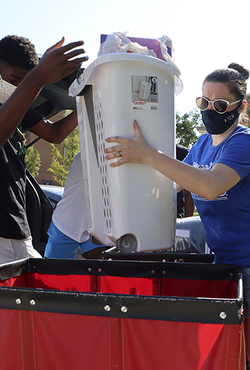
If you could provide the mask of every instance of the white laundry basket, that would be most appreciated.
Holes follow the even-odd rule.
[[[104,157],[104,148],[109,145],[105,141],[106,137],[118,135],[126,137],[134,137],[133,120],[136,119],[148,144],[173,157],[175,156],[175,89],[177,85],[181,91],[182,85],[176,74],[176,69],[171,65],[154,57],[136,54],[115,53],[101,56],[95,60],[71,86],[69,90],[69,95],[77,97],[77,106],[80,142],[85,198],[87,212],[88,232],[102,243],[110,246],[117,245],[120,250],[128,252],[133,251],[146,251],[166,249],[170,248],[174,245],[175,229],[176,192],[173,182],[149,166],[134,164],[125,164],[116,168],[110,168]]]

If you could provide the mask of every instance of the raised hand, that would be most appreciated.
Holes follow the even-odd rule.
[[[64,46],[63,47],[64,40],[64,36],[61,40],[47,50],[41,60],[37,67],[34,68],[33,73],[36,73],[42,84],[51,83],[55,82],[66,76],[71,73],[79,69],[84,61],[88,60],[88,57],[83,55],[85,52],[83,48],[78,48],[85,43],[82,41],[73,42]]]

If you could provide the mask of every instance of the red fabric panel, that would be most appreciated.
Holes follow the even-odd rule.
[[[209,281],[181,279],[169,279],[147,278],[136,278],[105,276],[99,276],[97,282],[97,291],[103,293],[125,294],[144,295],[154,296],[157,295],[164,296],[187,297],[196,297],[219,298],[228,298],[235,299],[237,295],[237,283],[234,281]]]
[[[67,314],[41,313],[36,312],[34,316],[36,333],[36,337],[35,343],[37,351],[37,369],[42,370],[46,370],[50,369],[57,370],[66,370],[70,369],[78,370],[87,369],[92,370],[109,369],[110,359],[110,343],[109,332],[110,328],[109,319],[105,319],[101,317],[65,315]]]
[[[144,295],[152,296],[160,294],[160,279],[154,278],[141,278],[129,277],[105,276],[99,276],[97,280],[97,292],[103,293],[116,294]]]
[[[196,297],[219,298],[228,298],[235,299],[237,295],[237,282],[233,281],[222,281],[198,280],[176,279],[162,279],[161,283],[161,291],[160,295],[163,296],[191,297]]]
[[[0,280],[0,286],[9,287],[27,287],[26,276],[26,274],[21,274],[21,275],[4,280]]]
[[[20,363],[20,359],[22,359],[22,350],[21,331],[21,327],[20,312],[16,311],[8,310],[0,310],[1,335],[0,336],[0,352],[1,370],[19,369],[23,369],[22,360]],[[14,348],[15,355],[12,353]]]
[[[44,289],[89,292],[96,292],[112,294],[122,294],[156,296],[195,297],[220,298],[227,298],[232,299],[236,298],[237,292],[237,283],[234,281],[220,281],[174,279],[142,278],[130,277],[108,276],[76,275],[58,275],[31,273],[26,273],[15,278],[11,278],[0,282],[0,286],[15,287],[24,287],[38,289],[36,288]]]
[[[32,370],[36,369],[35,360],[35,350],[33,344],[33,340],[34,330],[32,317],[34,312],[30,312],[15,310],[0,309],[0,315],[1,330],[0,341],[0,356],[1,370],[11,370],[15,369],[26,370]]]
[[[219,329],[216,325],[199,324],[197,336],[198,336],[200,357],[198,365],[198,369],[206,370],[213,369],[223,369],[246,369],[245,359],[246,357],[245,348],[245,338],[243,324],[240,326],[226,325]]]
[[[147,278],[124,277],[81,275],[54,275],[48,274],[28,273],[20,275],[18,278],[11,278],[1,282],[3,286],[9,286],[24,287],[38,289],[63,290],[68,291],[95,292],[120,294],[145,295],[151,296],[160,294],[161,279]]]
[[[243,326],[230,326],[214,324],[185,323],[181,322],[168,322],[148,320],[123,320],[124,355],[125,363],[124,369],[129,370],[136,370],[140,369],[147,370],[158,369],[165,370],[178,370],[182,369],[193,370],[217,370],[222,369],[233,370],[240,369],[245,370],[245,358]]]
[[[95,292],[95,288],[96,282],[95,284],[96,277],[89,275],[52,275],[48,274],[28,273],[27,276],[27,288],[34,288],[58,290],[72,291],[91,292]]]
[[[36,369],[43,370],[66,370],[70,369],[79,370],[141,370],[178,370],[182,369],[193,370],[216,370],[220,369],[235,370],[245,370],[244,330],[242,325],[231,325],[207,324],[112,318],[39,312],[11,310],[0,310],[1,333],[0,346],[1,370],[32,370]]]

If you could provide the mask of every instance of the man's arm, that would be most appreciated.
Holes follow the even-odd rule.
[[[47,141],[56,144],[60,144],[76,127],[78,122],[77,119],[77,112],[75,111],[70,114],[62,119],[53,123],[51,121],[47,120],[42,120],[36,125],[28,129],[32,132]]]
[[[0,108],[0,146],[2,146],[8,139],[21,121],[29,107],[43,86],[47,83],[52,83],[57,81],[68,75],[74,71],[80,68],[82,62],[86,60],[86,57],[76,57],[84,53],[84,49],[79,49],[73,50],[77,47],[82,46],[84,41],[74,42],[62,47],[65,38],[51,48],[47,50],[45,54],[38,65],[29,72],[11,96]]]

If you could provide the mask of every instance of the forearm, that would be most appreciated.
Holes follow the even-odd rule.
[[[170,179],[178,184],[178,188],[185,189],[204,198],[211,200],[219,196],[236,184],[239,180],[238,174],[228,167],[224,165],[220,165],[225,172],[225,177],[221,176],[216,169],[208,170],[194,167],[179,161],[165,155],[161,152],[149,147],[148,148],[148,152],[146,158],[146,163],[157,170]],[[233,176],[231,176],[231,171],[233,171]],[[228,175],[228,171],[230,172],[230,176]]]
[[[48,120],[43,120],[36,125],[30,128],[29,130],[35,134],[39,136],[50,143],[59,144],[76,128],[78,122],[77,121],[77,113],[75,110],[74,112],[70,114],[62,119],[57,121],[54,123]]]
[[[54,144],[59,144],[76,128],[78,123],[77,118],[77,112],[75,111],[70,114],[62,119],[56,122],[52,125],[53,131],[53,138],[51,142],[56,143]]]
[[[145,140],[135,119],[133,125],[135,133],[135,137],[131,139],[117,136],[107,138],[106,143],[116,143],[116,145],[105,148],[106,160],[119,159],[114,162],[110,163],[110,167],[116,167],[128,163],[143,163],[149,165],[173,181],[177,184],[177,191],[185,189],[204,198],[211,200],[214,199],[224,193],[235,185],[240,181],[240,177],[238,173],[230,167],[221,163],[216,163],[211,170],[207,170],[191,166],[173,158],[163,154],[163,153],[149,146]]]
[[[25,78],[18,87],[15,91],[10,97],[0,108],[0,146],[2,146],[8,139],[14,131],[17,126],[18,126],[29,107],[39,92],[43,85],[40,79],[36,77],[36,73],[32,73],[32,70]]]

